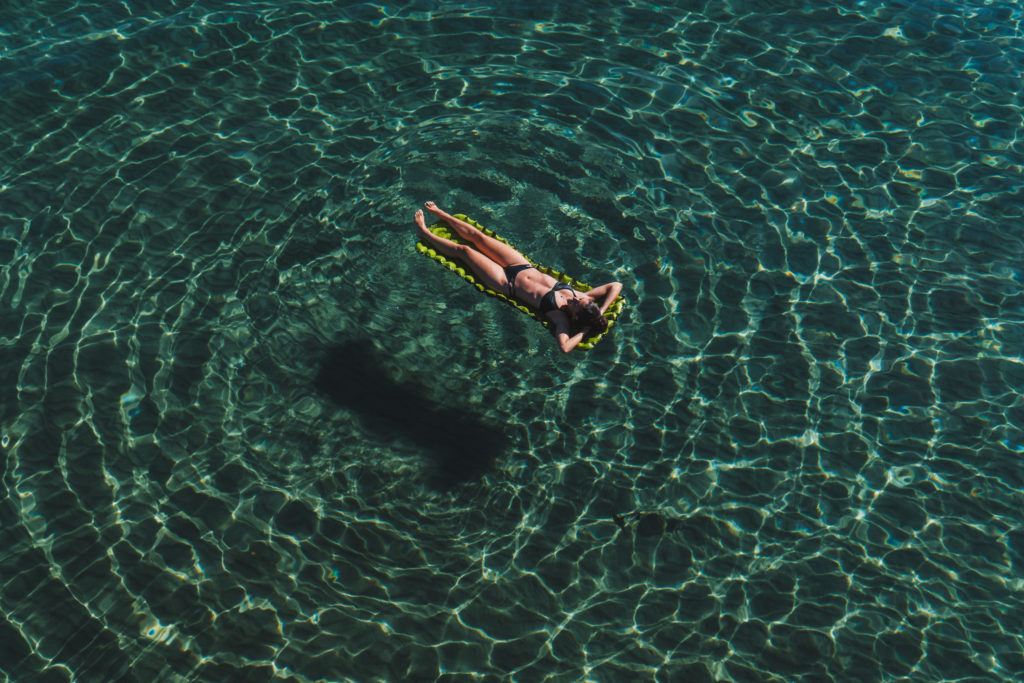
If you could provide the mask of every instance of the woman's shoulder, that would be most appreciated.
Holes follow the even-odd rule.
[[[553,308],[543,312],[543,315],[549,320],[557,326],[561,325],[567,328],[570,326],[570,321],[568,316],[565,312],[558,308]]]

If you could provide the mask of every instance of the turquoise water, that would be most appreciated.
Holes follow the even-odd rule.
[[[226,680],[567,681],[1015,680],[1024,676],[1024,280],[1021,4],[998,1],[569,3],[81,2],[5,5],[0,14],[0,679],[13,681]],[[413,211],[427,198],[495,228],[533,258],[592,282],[623,281],[630,308],[594,351],[563,356],[538,323],[482,295],[414,251]]]

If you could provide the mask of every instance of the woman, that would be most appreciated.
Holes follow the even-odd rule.
[[[512,247],[485,234],[470,224],[460,220],[439,209],[433,201],[426,201],[424,207],[451,226],[457,234],[469,244],[460,244],[433,234],[426,226],[422,209],[415,213],[415,222],[423,239],[446,256],[460,258],[469,265],[478,278],[490,289],[507,293],[511,297],[537,310],[551,321],[553,333],[562,351],[569,352],[591,333],[603,331],[609,325],[603,314],[621,291],[622,285],[618,282],[611,282],[584,292],[578,292],[532,266],[523,255]]]

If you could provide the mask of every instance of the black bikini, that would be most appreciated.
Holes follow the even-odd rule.
[[[555,297],[554,293],[559,290],[572,290],[571,286],[564,283],[558,282],[541,298],[539,309],[541,313],[546,313],[557,309],[558,308],[555,302]]]
[[[509,295],[514,298],[515,292],[515,280],[518,274],[522,271],[534,268],[534,266],[528,263],[522,263],[524,264],[511,265],[504,267],[504,273],[507,279],[509,288]]]
[[[557,282],[540,300],[539,310],[543,314],[557,309],[554,293],[560,290],[572,290],[571,286],[561,282]],[[515,280],[518,274],[523,271],[529,269],[534,268],[534,266],[528,263],[506,266],[504,270],[509,286],[509,295],[514,298],[515,294]]]

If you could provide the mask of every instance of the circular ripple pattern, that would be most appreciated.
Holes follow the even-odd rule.
[[[0,559],[0,673],[5,680],[629,680],[1007,680],[1023,675],[1024,345],[1021,8],[1014,2],[719,2],[498,3],[174,2],[162,3],[35,2],[0,14]],[[474,293],[414,253],[411,212],[426,198],[497,228],[530,255],[592,281],[622,279],[633,304],[614,334],[591,353],[562,357],[536,324]]]

